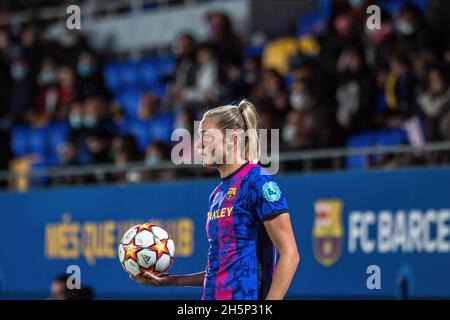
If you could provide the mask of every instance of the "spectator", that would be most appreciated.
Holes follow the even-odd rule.
[[[216,48],[220,65],[227,66],[230,64],[235,65],[242,65],[242,57],[243,47],[240,39],[233,30],[231,21],[226,14],[219,12],[210,12],[206,17],[209,30],[209,37],[208,41]]]
[[[148,146],[146,150],[145,157],[145,162],[149,169],[145,174],[144,177],[147,180],[167,181],[173,178],[175,173],[169,170],[158,169],[160,170],[151,169],[162,162],[170,160],[170,151],[168,147],[165,143],[159,141],[155,141]]]
[[[56,63],[51,57],[47,57],[42,60],[40,71],[37,76],[37,84],[35,100],[31,110],[27,111],[27,118],[29,123],[37,124],[42,123],[47,123],[55,112],[57,108],[58,98],[57,75],[57,68]]]
[[[271,69],[263,71],[261,80],[256,89],[252,97],[253,100],[256,101],[256,105],[259,105],[277,112],[279,116],[284,118],[288,111],[289,101],[289,96],[286,88],[284,84],[283,77],[274,69]]]
[[[25,112],[30,108],[34,99],[35,89],[35,85],[32,73],[28,64],[23,58],[19,57],[14,59],[11,65],[10,69],[12,81],[11,94],[11,101],[9,110],[7,112],[7,116],[10,121],[14,123],[23,121]]]
[[[62,66],[58,71],[58,88],[59,86],[58,94],[58,102],[57,109],[54,115],[54,120],[63,120],[67,119],[70,106],[75,100],[76,95],[75,76],[72,68],[68,66]]]
[[[414,84],[409,61],[405,54],[401,53],[392,55],[389,62],[389,72],[387,76],[384,88],[385,99],[387,107],[384,111],[384,122],[386,127],[393,128],[398,128],[402,126],[403,120],[414,112],[415,101],[414,100]]]
[[[146,93],[141,96],[139,105],[138,110],[138,118],[143,121],[147,121],[153,117],[157,112],[159,108],[159,101],[158,97],[151,93]]]
[[[450,111],[450,91],[448,73],[443,68],[435,67],[430,70],[428,74],[428,83],[427,90],[418,96],[417,101],[422,111],[425,115],[425,133],[427,141],[437,141],[442,139],[439,133],[440,122],[444,117],[445,114]]]
[[[77,73],[78,77],[77,86],[78,90],[76,100],[83,101],[90,97],[95,96],[101,96],[107,99],[108,95],[107,90],[105,86],[103,76],[99,64],[95,55],[90,51],[84,50],[80,55],[78,59],[77,66]]]
[[[62,275],[57,277],[53,280],[51,284],[49,300],[93,300],[94,296],[92,289],[89,287],[85,287],[78,289],[75,288],[70,290],[67,286],[67,282],[69,278],[67,275]]]
[[[374,100],[373,93],[373,87],[372,78],[364,60],[364,53],[361,48],[351,47],[343,51],[338,61],[337,69],[339,73],[338,87],[336,91],[337,107],[337,111],[336,118],[342,128],[349,134],[366,130],[370,128],[369,120],[373,109],[372,105]]]
[[[182,89],[179,93],[179,97],[182,102],[187,105],[193,105],[213,103],[216,101],[219,96],[221,88],[220,81],[220,75],[219,64],[214,47],[208,44],[204,44],[199,47],[197,54],[197,61],[198,67],[195,76],[195,87]]]

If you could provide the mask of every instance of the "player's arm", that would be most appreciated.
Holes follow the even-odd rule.
[[[199,272],[199,273],[184,275],[177,275],[165,274],[158,276],[153,275],[149,274],[149,278],[141,276],[136,276],[130,275],[130,278],[144,285],[156,287],[159,286],[187,286],[202,287],[204,282],[205,272]]]
[[[275,272],[270,289],[265,300],[278,300],[283,299],[290,285],[293,278],[299,262],[299,255],[291,224],[289,213],[286,212],[275,216],[275,217],[266,219],[263,223],[272,242],[275,246],[278,252],[280,257],[276,266]]]

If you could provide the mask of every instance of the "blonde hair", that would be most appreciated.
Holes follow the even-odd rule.
[[[259,117],[253,104],[244,99],[237,105],[226,105],[211,109],[206,112],[203,117],[208,118],[215,117],[217,120],[218,128],[224,131],[228,129],[237,130],[243,130],[245,134],[245,148],[244,159],[250,162],[255,163],[259,161],[261,149],[258,135]]]

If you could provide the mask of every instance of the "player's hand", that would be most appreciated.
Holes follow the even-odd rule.
[[[168,274],[161,274],[157,276],[152,274],[148,274],[148,277],[146,277],[138,275],[130,275],[130,278],[135,281],[141,284],[154,287],[163,286],[174,286],[176,283],[176,278],[174,275]]]

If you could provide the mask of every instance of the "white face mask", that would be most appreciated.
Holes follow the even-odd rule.
[[[282,133],[282,138],[285,143],[289,143],[294,140],[295,136],[295,129],[292,125],[288,125],[284,127]]]
[[[312,106],[313,100],[309,94],[301,93],[303,92],[300,92],[296,93],[291,93],[290,98],[290,103],[293,109],[297,111],[306,109]]]
[[[409,23],[404,21],[397,21],[395,25],[396,30],[397,30],[402,34],[406,35],[410,35],[414,33],[415,32],[415,28]]]

